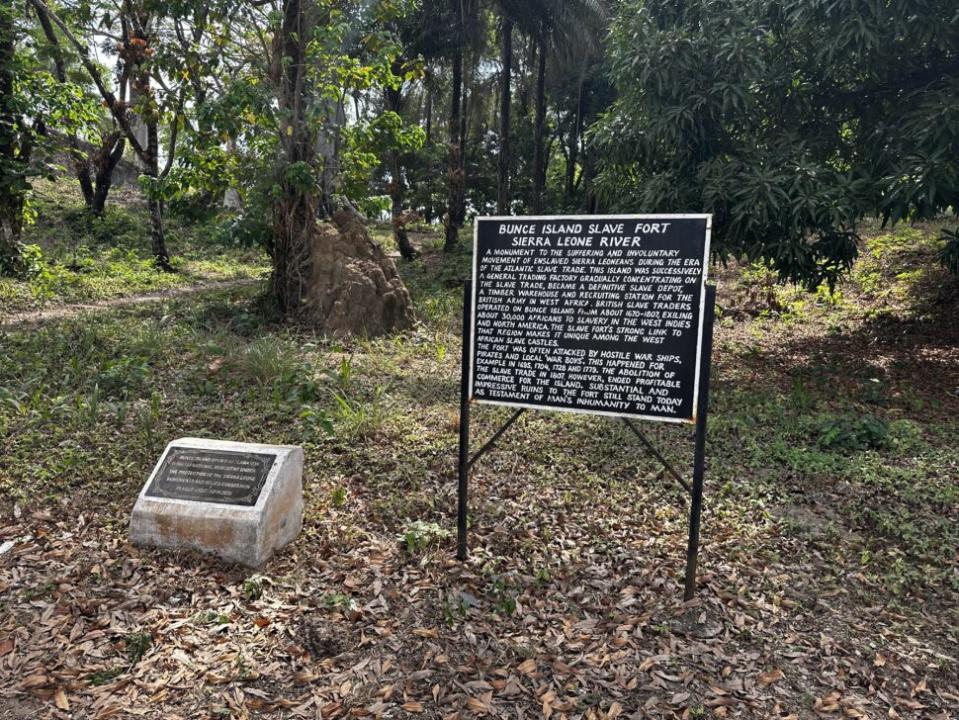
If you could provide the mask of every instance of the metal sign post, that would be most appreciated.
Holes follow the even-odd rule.
[[[707,284],[700,379],[700,391],[698,396],[692,484],[688,483],[628,418],[624,418],[625,424],[636,434],[651,453],[690,495],[689,524],[684,587],[684,600],[688,601],[695,596],[704,488],[708,406],[716,293],[715,286]],[[459,434],[457,541],[457,559],[466,561],[468,554],[468,506],[469,474],[472,467],[516,421],[525,409],[520,408],[494,434],[474,457],[470,458],[470,409],[468,363],[472,343],[469,321],[472,297],[471,281],[467,281],[464,287],[463,367],[461,381]]]
[[[465,561],[468,553],[468,502],[470,469],[528,409],[560,410],[618,416],[690,496],[689,525],[683,598],[689,600],[695,594],[703,500],[708,404],[716,294],[715,286],[705,283],[711,217],[690,215],[575,218],[487,218],[474,249],[474,277],[464,288],[458,470],[457,557]],[[633,420],[696,424],[692,481],[688,481],[642,433]],[[472,402],[512,406],[515,412],[474,455],[470,455],[470,414]]]

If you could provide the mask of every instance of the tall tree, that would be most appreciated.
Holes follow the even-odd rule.
[[[30,146],[22,142],[21,113],[14,90],[16,55],[14,16],[14,6],[12,2],[2,2],[0,6],[0,274],[19,274],[23,268],[21,237],[23,218],[23,205],[26,192],[26,168],[29,162]]]
[[[354,70],[367,91],[390,78],[389,66],[396,56],[383,58],[376,66],[361,66],[355,58],[342,56],[343,40],[332,18],[335,8],[326,0],[283,0],[281,24],[275,31],[274,82],[276,86],[280,137],[273,211],[273,289],[279,309],[287,319],[307,324],[328,335],[381,334],[409,328],[413,319],[409,295],[392,262],[370,238],[354,212],[344,211],[333,213],[333,224],[318,221],[319,210],[316,154],[317,112],[332,93],[343,93],[340,72]]]
[[[67,133],[72,164],[87,208],[94,216],[102,216],[113,179],[113,173],[123,156],[126,143],[124,135],[113,122],[111,127],[100,132],[97,143],[84,147],[75,133]],[[45,6],[35,6],[35,10],[44,36],[50,46],[56,78],[61,83],[68,83],[67,58]],[[129,66],[121,62],[117,65],[116,81],[120,102],[125,102],[129,78]]]
[[[532,180],[529,206],[534,215],[543,211],[548,156],[545,140],[547,117],[547,66],[550,57],[572,57],[581,56],[596,46],[605,26],[607,15],[605,4],[599,0],[534,0],[518,3],[513,0],[501,0],[502,12],[514,18],[519,26],[533,41],[531,47],[535,55],[535,74],[532,167]]]
[[[310,90],[306,53],[315,20],[311,0],[283,0],[282,25],[277,36],[278,64],[277,90],[281,117],[279,138],[281,170],[279,191],[273,207],[273,289],[280,312],[289,317],[295,317],[306,301],[311,273],[311,254],[317,219],[317,197],[315,181],[315,132],[308,120]]]
[[[451,89],[448,127],[447,210],[445,221],[445,235],[444,250],[451,251],[458,246],[459,232],[465,221],[465,169],[463,157],[464,132],[462,123],[463,117],[463,64],[466,41],[466,5],[470,0],[449,0],[452,2],[454,22],[453,31],[453,46],[451,52]]]
[[[546,120],[546,68],[548,47],[546,36],[546,28],[541,29],[541,35],[537,49],[537,63],[534,110],[532,178],[532,192],[530,202],[530,210],[535,216],[543,211],[543,191],[545,186],[546,174],[544,135]]]
[[[163,201],[160,187],[172,168],[185,101],[185,84],[175,92],[165,93],[167,99],[172,102],[168,144],[164,166],[160,167],[160,123],[165,111],[160,102],[152,82],[156,68],[154,60],[156,49],[153,45],[159,33],[157,13],[153,3],[126,1],[121,5],[120,20],[121,35],[117,47],[119,61],[130,68],[131,95],[137,98],[136,107],[131,109],[129,104],[111,90],[100,69],[90,58],[87,45],[81,43],[68,25],[41,0],[28,0],[38,12],[50,18],[78,54],[82,64],[129,145],[143,165],[148,181],[147,197],[150,216],[151,251],[157,266],[164,270],[172,271],[163,225]],[[136,130],[137,121],[145,126],[145,139]]]
[[[391,222],[397,246],[403,260],[413,260],[416,256],[416,252],[411,242],[406,228],[405,209],[406,186],[400,148],[394,142],[387,151],[391,178],[389,187],[391,200]],[[386,110],[401,117],[404,108],[403,85],[402,79],[404,72],[402,62],[399,58],[394,61],[393,72],[399,80],[384,90]]]
[[[504,16],[501,23],[501,63],[499,89],[499,144],[497,202],[497,214],[506,215],[510,213],[511,128],[513,32],[514,24],[512,17]]]

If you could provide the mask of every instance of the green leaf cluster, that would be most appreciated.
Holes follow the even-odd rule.
[[[877,215],[890,222],[929,217],[959,206],[959,31],[955,3],[948,0],[863,1],[852,3],[835,0],[691,0],[625,0],[610,37],[609,67],[620,97],[594,130],[593,141],[601,161],[600,186],[608,205],[620,211],[708,211],[715,215],[714,248],[720,255],[767,261],[783,281],[799,281],[813,288],[841,278],[858,254],[858,228],[864,217]]]

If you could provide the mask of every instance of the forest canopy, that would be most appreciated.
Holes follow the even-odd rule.
[[[6,275],[27,272],[21,227],[32,221],[31,177],[68,172],[77,178],[90,216],[101,216],[109,201],[113,170],[124,160],[137,164],[151,224],[144,236],[160,269],[171,269],[163,218],[170,206],[231,207],[233,237],[277,253],[277,203],[308,192],[311,217],[325,218],[344,208],[366,219],[388,218],[402,258],[416,259],[407,231],[414,223],[443,226],[447,251],[460,248],[459,231],[475,215],[498,213],[711,212],[715,255],[765,262],[785,281],[832,285],[848,271],[858,252],[860,227],[869,217],[892,223],[957,213],[959,196],[959,9],[951,0],[884,2],[713,0],[441,0],[282,0],[191,2],[184,0],[8,0],[0,8],[0,268]],[[940,259],[959,273],[959,234],[944,231]],[[290,65],[304,68],[290,90]]]

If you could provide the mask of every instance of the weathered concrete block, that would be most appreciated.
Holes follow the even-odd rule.
[[[302,476],[304,456],[300,447],[257,444],[190,438],[170,442],[141,492],[133,510],[130,526],[130,539],[135,544],[175,549],[189,548],[216,555],[226,560],[257,568],[266,563],[275,551],[293,540],[302,528],[303,507]]]

